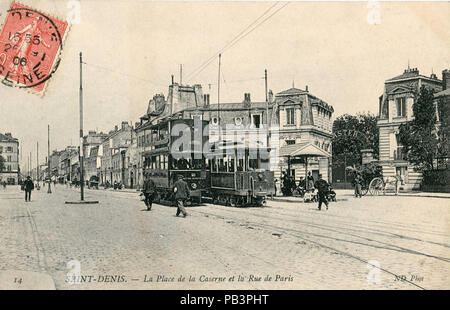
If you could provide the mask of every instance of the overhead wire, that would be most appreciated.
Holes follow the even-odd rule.
[[[217,52],[189,74],[187,75],[187,79],[190,79],[196,76],[201,72],[213,61],[218,57],[218,55],[224,52],[236,44],[242,39],[252,32],[266,21],[269,19],[279,11],[289,4],[289,2],[286,3],[281,7],[271,14],[266,18],[260,22],[259,21],[267,15],[275,6],[279,4],[279,2],[276,2],[251,23],[223,47]]]

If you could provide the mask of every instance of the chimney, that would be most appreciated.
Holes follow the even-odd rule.
[[[205,94],[203,95],[204,99],[204,104],[205,106],[209,106],[210,104],[210,96],[209,94]]]
[[[118,127],[119,126],[115,125],[115,130],[113,131],[118,131]]]
[[[305,91],[308,92],[308,85],[305,86]]]
[[[11,133],[5,133],[5,137],[6,136],[10,138],[12,138],[12,137]]]
[[[250,93],[244,93],[244,102],[249,103],[251,102],[250,95]]]
[[[442,71],[442,76],[443,90],[450,89],[450,70],[447,69]]]
[[[129,124],[127,123],[129,122],[123,121],[122,120],[121,127],[123,129],[127,128]]]

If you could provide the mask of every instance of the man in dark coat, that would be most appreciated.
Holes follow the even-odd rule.
[[[30,202],[31,200],[31,192],[34,188],[34,184],[30,176],[27,176],[27,178],[24,183],[25,199],[26,202]]]
[[[144,201],[147,207],[147,211],[150,211],[152,206],[152,203],[154,199],[156,192],[156,186],[154,182],[150,177],[152,175],[148,174],[147,173],[145,183],[144,181],[143,191],[145,198],[145,200]]]
[[[318,191],[318,209],[321,210],[322,203],[324,203],[326,205],[326,209],[328,210],[328,206],[327,195],[329,189],[329,185],[328,182],[323,179],[321,174],[319,174],[319,179],[315,182],[314,186]]]
[[[189,199],[190,193],[190,191],[187,183],[183,180],[183,176],[179,174],[178,179],[174,184],[173,189],[173,191],[175,195],[175,200],[177,204],[177,211],[176,216],[177,216],[181,213],[183,214],[183,218],[187,216],[187,213],[185,209],[184,204],[187,199]]]

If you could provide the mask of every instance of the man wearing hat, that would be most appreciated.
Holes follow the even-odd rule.
[[[27,176],[27,178],[24,183],[25,199],[26,202],[30,202],[31,200],[31,192],[34,188],[34,184],[30,176]]]
[[[156,192],[156,186],[154,182],[151,178],[151,174],[150,173],[146,173],[145,175],[146,179],[144,183],[143,189],[143,193],[145,197],[144,201],[147,207],[147,211],[151,211],[152,203],[154,199]]]
[[[177,211],[176,216],[177,216],[181,213],[183,214],[183,218],[187,216],[187,213],[185,209],[184,204],[187,199],[189,199],[190,193],[190,191],[188,185],[183,179],[183,175],[178,175],[178,180],[174,183],[173,190],[174,194],[175,192],[175,200],[177,204]]]
[[[322,203],[324,203],[326,207],[327,211],[328,210],[328,206],[327,193],[329,189],[329,185],[327,181],[326,181],[322,178],[322,174],[319,174],[319,179],[315,182],[314,187],[316,187],[318,190],[318,210],[321,210]]]

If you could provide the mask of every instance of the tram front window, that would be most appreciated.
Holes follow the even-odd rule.
[[[254,170],[259,169],[258,160],[259,159],[249,159],[249,169]]]

